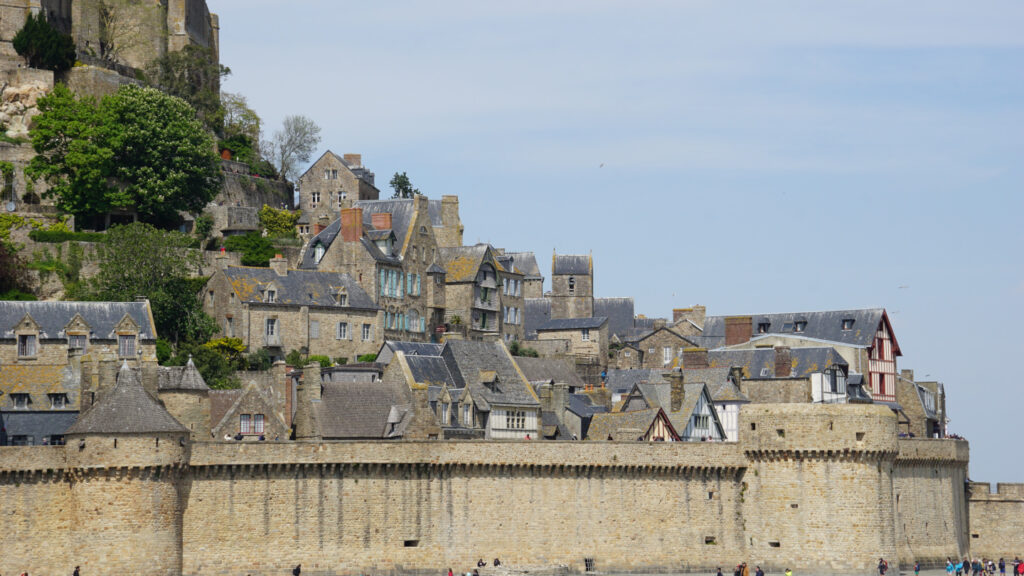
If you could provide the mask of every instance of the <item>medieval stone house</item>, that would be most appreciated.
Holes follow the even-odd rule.
[[[351,207],[358,200],[378,200],[379,192],[374,183],[375,174],[363,166],[360,154],[347,154],[340,156],[329,150],[318,159],[298,178],[299,207],[302,213],[297,224],[300,237],[308,238],[319,233],[337,219],[342,209]]]

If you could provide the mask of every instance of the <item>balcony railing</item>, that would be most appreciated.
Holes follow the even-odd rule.
[[[281,334],[274,334],[272,335],[264,335],[264,347],[281,347],[282,343]]]

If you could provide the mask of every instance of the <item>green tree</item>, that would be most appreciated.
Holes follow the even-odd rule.
[[[201,270],[202,258],[198,251],[191,249],[193,240],[184,234],[160,230],[144,223],[134,224],[113,227],[107,234],[106,241],[97,245],[99,270],[91,296],[95,299],[121,301],[133,300],[137,296],[146,296],[151,302],[158,336],[173,342],[205,342],[217,329],[215,320],[203,312],[198,296],[207,279],[190,277]]]
[[[182,99],[191,105],[197,118],[206,126],[218,134],[223,134],[225,111],[221,104],[220,91],[220,81],[231,73],[229,68],[220,64],[214,51],[200,46],[190,45],[180,50],[170,51],[165,55],[152,61],[146,68],[146,74],[148,81],[168,94]]]
[[[299,163],[308,162],[321,140],[320,134],[321,130],[310,118],[299,115],[292,115],[284,118],[281,130],[275,132],[271,140],[264,145],[263,157],[269,160],[276,168],[279,175],[284,179],[295,181],[299,175],[298,170]]]
[[[393,198],[412,198],[416,195],[420,195],[421,194],[420,190],[412,186],[412,183],[404,171],[400,173],[396,172],[390,181],[389,184],[394,191]]]
[[[62,71],[70,69],[74,65],[76,55],[74,43],[71,37],[60,32],[47,21],[45,15],[41,13],[37,15],[29,14],[23,26],[15,35],[12,42],[15,51],[27,60],[29,66],[56,71]]]
[[[301,213],[276,209],[268,205],[264,205],[259,212],[260,224],[265,231],[268,237],[277,238],[294,238],[297,236],[296,227],[297,221]]]
[[[276,250],[270,241],[256,232],[250,232],[246,234],[227,237],[224,241],[224,246],[227,250],[242,253],[241,264],[246,266],[269,267],[269,260],[275,256]]]
[[[85,219],[94,218],[117,209],[134,210],[142,220],[166,225],[178,222],[177,210],[199,213],[218,191],[221,177],[219,163],[211,138],[194,118],[191,108],[183,101],[154,89],[128,85],[97,103],[93,98],[77,99],[65,85],[59,83],[52,93],[39,100],[40,113],[31,132],[33,146],[38,155],[33,158],[25,172],[33,179],[43,178],[51,185],[45,196],[55,198],[60,209]]]
[[[235,140],[239,142],[246,142],[253,157],[241,161],[250,162],[256,159],[260,138],[262,121],[258,114],[249,106],[246,97],[237,93],[222,92],[220,98],[221,105],[223,109],[223,137],[225,141]],[[231,149],[238,155],[240,150]]]

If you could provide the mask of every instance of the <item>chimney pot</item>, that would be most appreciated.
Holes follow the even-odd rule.
[[[276,254],[274,258],[270,259],[269,263],[272,270],[279,276],[287,276],[287,260],[280,254]]]

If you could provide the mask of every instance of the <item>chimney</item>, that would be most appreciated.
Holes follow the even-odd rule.
[[[214,257],[215,263],[216,268],[222,270],[226,269],[230,262],[229,258],[224,247],[222,247],[216,254]]]
[[[734,366],[730,368],[729,376],[729,380],[739,389],[743,378],[743,368],[740,366]]]
[[[663,318],[655,318],[653,324],[653,330],[657,330],[665,327],[667,323],[667,320]]]
[[[287,276],[288,273],[287,268],[287,260],[280,254],[276,254],[275,257],[269,260],[270,268],[279,276]]]
[[[785,346],[776,346],[774,348],[775,356],[775,378],[786,378],[790,377],[792,372],[791,351],[789,347]]]
[[[551,396],[552,410],[556,415],[559,422],[564,422],[565,412],[567,408],[569,399],[569,386],[564,383],[555,383],[552,388]]]
[[[678,324],[687,321],[691,322],[698,327],[703,328],[706,314],[706,307],[702,305],[696,305],[689,308],[681,308],[673,309],[673,324]]]
[[[307,365],[303,368],[303,380],[298,390],[297,410],[294,421],[296,441],[318,442],[322,440],[319,422],[319,415],[322,383],[319,363],[314,362]]]
[[[362,167],[361,158],[361,154],[347,153],[343,155],[344,162],[349,165],[350,168],[357,168]]]
[[[753,328],[751,316],[734,316],[725,318],[725,345],[728,346],[749,342],[751,338]]]
[[[363,229],[362,208],[350,208],[341,210],[341,235],[344,242],[358,242],[363,235]]]
[[[392,227],[392,213],[375,213],[371,215],[371,222],[375,230],[390,230]]]
[[[693,347],[683,349],[683,362],[682,367],[685,369],[701,369],[708,368],[708,353],[707,348]]]
[[[670,394],[670,412],[676,412],[680,411],[685,398],[684,379],[683,373],[677,369],[663,374],[664,378],[669,381],[671,389]]]
[[[912,369],[902,369],[900,372],[900,376],[905,380],[911,382],[915,382],[914,377],[914,373]]]
[[[552,384],[546,383],[539,386],[538,393],[541,409],[542,411],[549,412],[553,411],[552,396]]]

